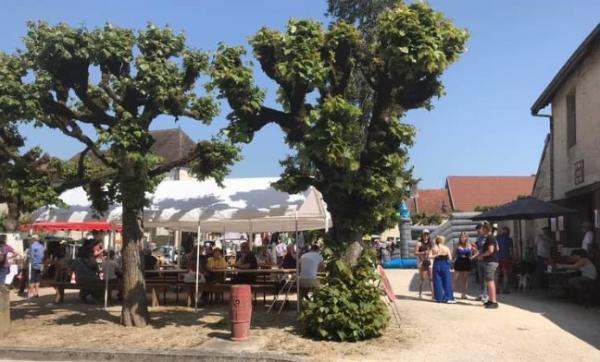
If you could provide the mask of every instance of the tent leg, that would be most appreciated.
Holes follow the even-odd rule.
[[[196,250],[196,265],[195,292],[195,303],[194,307],[196,313],[198,310],[198,304],[199,282],[199,260],[201,237],[201,231],[200,224],[198,225],[197,234],[198,234]]]

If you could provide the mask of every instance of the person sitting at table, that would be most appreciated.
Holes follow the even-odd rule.
[[[257,259],[250,249],[248,242],[241,243],[241,250],[240,255],[238,259],[235,264],[236,268],[244,270],[257,269],[258,265]],[[234,279],[233,277],[232,283],[237,284],[254,284],[256,276],[250,273],[239,273]]]
[[[582,275],[569,278],[566,286],[568,295],[576,297],[583,295],[589,287],[595,283],[597,276],[597,270],[593,262],[589,259],[586,251],[582,249],[578,250],[573,250],[571,254],[573,262],[572,264],[562,264],[557,265],[557,268],[562,269],[574,270],[579,271]]]
[[[144,248],[143,255],[144,269],[147,270],[156,270],[158,262],[157,258],[153,256],[151,251],[149,248],[145,249]]]
[[[286,253],[284,257],[280,266],[283,269],[296,269],[296,262],[297,264],[296,257],[297,259],[296,253],[294,249],[294,245],[289,244],[287,247]]]
[[[262,266],[268,267],[272,266],[272,257],[266,247],[260,247],[256,256],[259,267],[264,267]]]
[[[212,250],[212,256],[208,258],[207,263],[207,270],[208,272],[207,277],[207,281],[212,282],[224,282],[224,273],[227,268],[227,262],[223,256],[222,252],[220,248],[216,248]]]
[[[302,255],[300,259],[300,277],[299,281],[301,292],[301,301],[309,291],[319,287],[320,283],[317,275],[318,271],[323,265],[323,258],[320,253],[319,246],[317,243],[311,245],[310,251]]]

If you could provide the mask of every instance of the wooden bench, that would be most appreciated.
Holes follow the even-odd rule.
[[[163,292],[163,305],[166,301],[166,290],[171,287],[176,286],[177,302],[179,301],[179,288],[183,286],[190,288],[195,292],[195,284],[191,283],[183,283],[179,281],[167,282],[150,280],[146,282],[146,290],[150,292],[151,296],[151,306],[156,307],[160,306],[160,293]],[[54,281],[47,283],[56,289],[55,304],[62,304],[64,301],[64,290],[79,290],[104,291],[106,286],[104,281],[81,283],[72,283],[64,281],[61,282]],[[203,283],[198,285],[199,292],[217,293],[221,294],[229,291],[232,284],[220,283]],[[253,301],[256,302],[258,293],[263,293],[263,301],[266,301],[266,293],[271,292],[275,293],[275,286],[272,284],[252,284]],[[122,291],[123,286],[122,282],[111,282],[109,285],[109,293],[115,290]],[[188,298],[188,306],[192,306],[192,301]]]

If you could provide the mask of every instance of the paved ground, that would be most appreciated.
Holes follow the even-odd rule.
[[[515,293],[499,296],[500,308],[496,310],[484,309],[478,301],[460,301],[455,305],[440,304],[418,299],[416,273],[411,270],[388,270],[387,273],[398,299],[397,305],[402,317],[403,327],[413,333],[413,343],[407,343],[410,347],[398,351],[394,357],[387,354],[368,356],[373,360],[386,359],[412,361],[576,361],[600,361],[600,308],[586,309],[551,296],[531,293]]]
[[[418,300],[416,271],[412,270],[388,270],[387,274],[398,298],[397,305],[401,315],[401,329],[391,327],[383,337],[376,340],[354,344],[326,343],[306,340],[289,327],[295,318],[292,310],[277,318],[278,322],[274,323],[262,313],[256,315],[258,320],[253,321],[253,338],[263,343],[253,343],[253,348],[262,345],[264,349],[276,353],[295,351],[294,357],[320,360],[429,361],[600,361],[600,308],[587,309],[545,294],[517,293],[499,296],[500,308],[496,310],[486,310],[475,300],[461,301],[456,305],[438,304],[430,301],[428,292],[423,300]],[[93,310],[75,300],[59,309],[46,303],[49,295],[31,307],[21,306],[15,301],[16,333],[23,333],[23,339],[14,339],[22,346],[30,341],[41,340],[45,333],[44,346],[58,348],[77,347],[77,339],[85,341],[106,339],[107,334],[116,334],[118,347],[147,348],[128,331],[118,326],[118,313],[106,312],[99,308]],[[174,309],[153,309],[154,326],[135,331],[155,349],[188,349],[230,351],[240,349],[238,344],[223,341],[228,335],[226,323],[221,320],[226,311],[218,309],[197,315],[184,308]],[[61,334],[71,336],[71,340],[56,341]],[[174,335],[178,336],[175,341],[168,342]],[[212,318],[208,323],[201,318]],[[84,336],[72,335],[76,331]]]

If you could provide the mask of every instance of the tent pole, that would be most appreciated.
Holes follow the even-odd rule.
[[[112,228],[111,226],[111,228],[108,240],[108,252],[107,256],[104,261],[103,268],[103,276],[105,280],[104,306],[105,311],[106,310],[108,306],[108,286],[109,282],[108,277],[108,265],[109,255],[111,250],[112,240],[114,236],[114,232]]]
[[[199,265],[200,257],[199,259],[200,253],[201,231],[200,221],[198,224],[197,233],[196,259],[195,291],[195,304],[194,308],[196,313],[198,310],[198,304],[199,282]]]
[[[297,311],[298,315],[300,314],[301,310],[301,300],[299,280],[300,280],[299,276],[300,258],[300,252],[301,252],[298,247],[299,234],[298,231],[298,221],[297,212],[296,210],[294,215],[295,223],[295,231],[296,255],[296,275],[297,307]]]
[[[252,220],[250,218],[249,220],[249,232],[248,241],[250,249],[251,250],[253,249],[254,245],[253,228]]]

